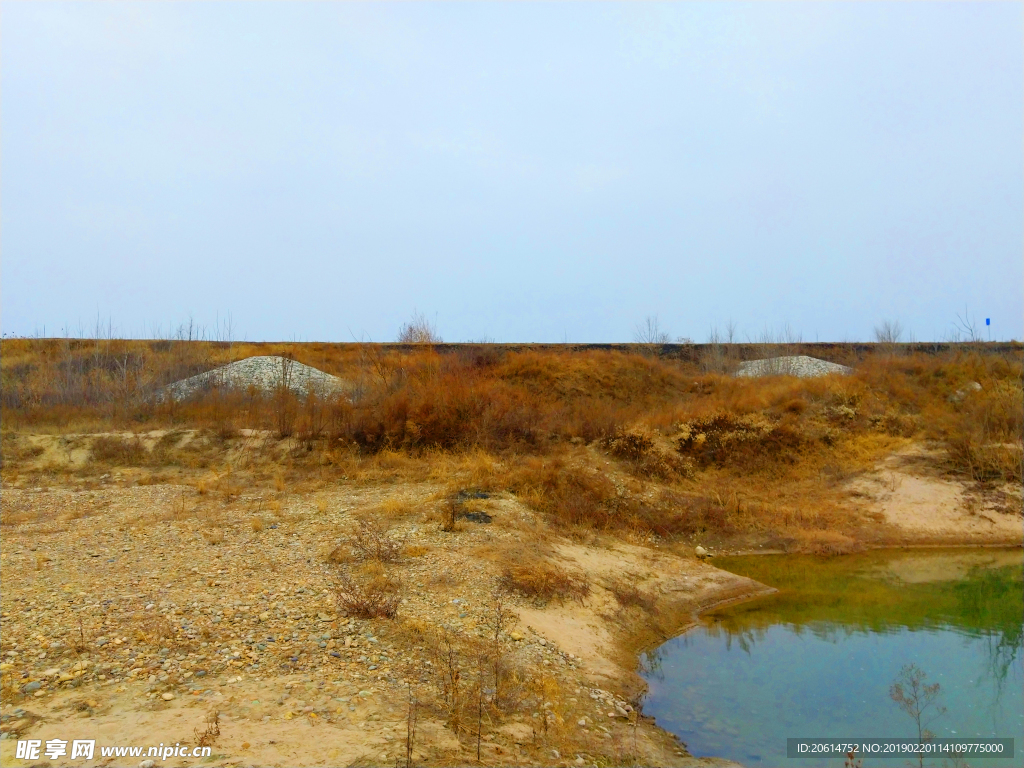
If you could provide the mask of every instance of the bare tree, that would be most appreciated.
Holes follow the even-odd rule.
[[[670,333],[661,329],[657,315],[646,317],[644,322],[637,325],[634,330],[634,341],[639,344],[650,345],[662,345],[670,342]]]
[[[724,373],[730,368],[734,357],[734,350],[732,346],[735,342],[736,330],[736,324],[730,318],[723,333],[716,325],[710,329],[707,339],[707,343],[701,354],[701,367],[705,372]]]
[[[893,345],[899,343],[902,339],[904,331],[900,320],[885,320],[873,329],[876,342],[880,344]]]
[[[885,320],[874,328],[874,336],[879,349],[887,356],[894,357],[898,355],[901,349],[900,345],[904,331],[902,325],[899,320]]]
[[[981,340],[975,319],[970,314],[966,304],[963,316],[957,313],[954,325],[953,341],[958,342],[963,341],[973,343]]]

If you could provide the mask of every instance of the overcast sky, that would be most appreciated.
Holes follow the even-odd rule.
[[[430,317],[446,341],[631,341],[636,324],[654,313],[668,333],[704,341],[711,327],[734,320],[740,339],[784,327],[810,341],[869,339],[881,319],[897,319],[920,340],[947,338],[957,314],[992,319],[992,338],[1024,338],[1024,23],[1021,3],[369,3],[3,3],[0,33],[0,232],[4,335],[90,333],[98,314],[124,335],[151,336],[191,316],[209,329],[230,314],[236,337],[252,340],[390,340],[415,309]]]

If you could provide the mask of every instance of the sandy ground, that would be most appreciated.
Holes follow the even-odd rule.
[[[859,500],[863,511],[874,516],[894,531],[894,543],[915,544],[952,544],[956,545],[1019,544],[1024,540],[1024,518],[1020,488],[1011,485],[987,487],[944,476],[937,468],[939,456],[921,445],[914,445],[889,457],[872,472],[856,479],[849,486],[850,493]]]

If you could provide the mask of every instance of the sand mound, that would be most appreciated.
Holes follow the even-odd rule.
[[[777,375],[787,375],[805,378],[823,376],[836,373],[841,374],[848,374],[853,371],[849,367],[807,356],[787,356],[741,362],[735,376],[750,377],[757,377]]]
[[[302,396],[312,391],[321,396],[343,390],[345,385],[343,380],[312,367],[280,356],[253,356],[173,383],[159,390],[157,398],[184,399],[215,388],[222,388],[246,390],[252,388],[265,392],[274,391],[283,386]]]

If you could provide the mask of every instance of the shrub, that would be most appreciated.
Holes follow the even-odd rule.
[[[402,585],[398,579],[386,574],[381,570],[375,571],[371,570],[356,577],[344,571],[339,574],[335,595],[339,611],[347,616],[367,619],[374,618],[395,618],[401,599],[400,592]]]
[[[398,559],[405,544],[405,538],[392,536],[390,529],[374,519],[363,519],[358,521],[357,528],[350,535],[345,542],[350,548],[355,557],[364,560],[374,560],[381,563],[389,563]]]
[[[582,602],[590,594],[590,587],[584,574],[571,573],[552,563],[536,560],[504,564],[499,581],[499,587],[545,603],[556,597],[561,603],[567,598]]]
[[[690,477],[693,473],[692,462],[671,453],[662,450],[651,435],[644,429],[635,427],[631,429],[619,429],[612,435],[602,441],[603,447],[612,455],[626,462],[631,472],[642,477],[654,477],[665,480],[675,477]]]
[[[141,441],[136,435],[131,438],[104,435],[96,438],[93,442],[91,452],[94,461],[112,464],[120,466],[137,466],[145,463],[148,453]]]
[[[785,422],[776,423],[756,414],[738,416],[730,413],[719,413],[709,417],[699,418],[681,425],[677,445],[679,452],[694,459],[702,466],[736,463],[758,463],[768,460],[793,460],[793,454],[802,447],[806,439],[796,428]]]

